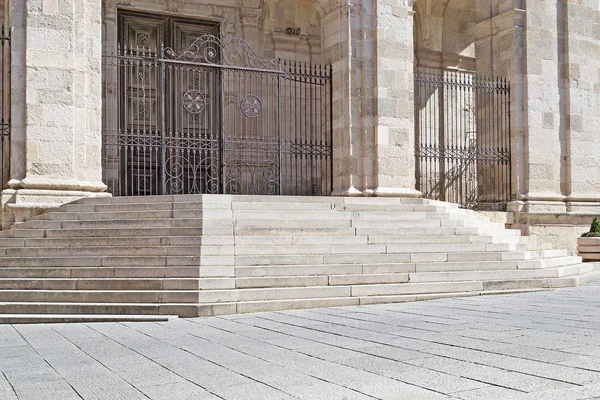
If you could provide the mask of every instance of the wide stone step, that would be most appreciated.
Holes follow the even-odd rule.
[[[497,230],[474,227],[436,227],[413,229],[415,227],[404,228],[400,228],[396,226],[388,227],[377,226],[375,223],[372,227],[356,227],[356,235],[393,235],[401,235],[403,234],[407,236],[414,235],[430,235],[435,236],[458,235],[465,235],[469,236],[482,235],[486,235],[492,237],[498,237],[507,236],[518,237],[520,236],[520,232],[516,230]]]
[[[481,271],[463,271],[441,272],[418,272],[409,274],[410,282],[418,283],[433,282],[444,282],[467,281],[478,280],[489,281],[520,280],[554,278],[586,273],[590,272],[594,270],[594,266],[586,266],[579,264],[545,269],[523,270],[503,270]]]
[[[200,236],[204,233],[209,233],[210,230],[199,228],[182,228],[178,227],[172,228],[122,228],[80,229],[22,229],[17,226],[17,228],[1,232],[3,237],[8,238],[69,238],[92,237],[117,238],[159,236]],[[225,231],[230,234],[231,229]]]
[[[198,306],[189,304],[163,304],[157,303],[153,304],[149,303],[145,304],[139,303],[84,303],[62,302],[0,302],[0,314],[63,314],[104,315],[175,315],[182,317],[193,317],[198,316]],[[204,314],[212,307],[208,306],[203,309]]]
[[[0,248],[7,247],[54,247],[69,248],[74,247],[105,246],[116,247],[131,246],[138,247],[175,246],[200,246],[202,243],[202,236],[189,236],[185,237],[171,236],[150,236],[146,237],[80,237],[58,238],[26,238],[12,239],[0,238]]]
[[[379,283],[406,283],[410,279],[408,274],[396,273],[398,274],[387,274],[371,275],[365,274],[343,275],[302,276],[289,276],[269,277],[247,278],[240,278],[236,279],[236,288],[258,288],[281,287],[297,287],[320,286],[340,286],[357,285]]]
[[[410,253],[382,253],[378,252],[370,253],[358,252],[354,254],[343,252],[336,254],[324,254],[320,253],[307,255],[293,254],[236,255],[235,260],[236,265],[245,266],[264,265],[293,265],[316,264],[355,264],[359,262],[364,265],[370,264],[411,263],[471,262],[496,261],[527,261],[545,258],[563,257],[568,254],[565,250],[522,251],[514,252],[505,251],[471,252],[462,250],[457,252],[432,252]]]
[[[90,267],[75,267],[53,266],[51,267],[0,267],[0,278],[18,278],[22,279],[27,278],[39,279],[50,278],[75,278],[79,279],[84,278],[200,278],[200,267],[196,266],[156,266],[152,267],[146,266]]]
[[[204,220],[200,218],[165,218],[163,219],[124,219],[112,220],[74,221],[33,220],[20,224],[18,229],[78,229],[87,228],[94,229],[109,228],[114,229],[139,227],[150,228],[170,228],[175,227],[198,228],[212,224],[211,228],[221,221],[213,220]]]
[[[365,211],[372,212],[386,213],[391,212],[391,213],[400,212],[447,212],[448,210],[444,207],[434,205],[418,204],[365,204],[367,203],[359,204],[353,204],[334,202],[331,209],[338,211],[365,212]],[[260,205],[261,207],[265,207],[265,205]]]
[[[79,278],[31,278],[27,279],[19,278],[0,278],[0,290],[105,290],[112,290],[137,291],[148,290],[152,291],[163,290],[199,290],[199,279],[184,279],[170,278],[166,279],[136,278],[103,278],[99,279]]]
[[[238,244],[234,247],[217,245],[217,246],[206,245],[202,246],[202,255],[234,254],[240,256],[254,255],[258,256],[287,255],[334,255],[339,254],[343,255],[354,254],[392,254],[445,253],[490,253],[521,251],[521,253],[529,251],[527,246],[508,244],[491,244],[479,243],[457,244],[432,243],[416,244],[365,244],[356,242],[352,244],[335,244],[303,243],[290,244],[282,243],[265,245],[257,241],[254,245]],[[477,260],[482,256],[477,255]]]
[[[200,291],[187,291],[181,290],[175,291],[159,290],[161,291],[141,290],[30,290],[0,290],[0,297],[3,302],[62,302],[85,303],[198,303],[199,296],[202,297]]]
[[[133,246],[89,246],[87,247],[17,247],[19,248],[10,247],[4,249],[0,248],[0,259],[3,257],[49,257],[64,256],[68,257],[99,256],[107,255],[114,256],[200,256],[200,247],[196,248],[189,246],[155,246],[151,247]]]
[[[146,257],[142,256],[116,257],[105,256],[101,257],[68,257],[6,257],[2,258],[2,263],[3,267],[98,267],[103,266],[107,267],[126,266],[200,266],[200,257],[192,256],[158,256]]]
[[[282,235],[287,236],[351,236],[356,234],[356,229],[352,227],[320,227],[311,226],[299,228],[297,227],[287,227],[278,226],[274,227],[265,227],[261,228],[257,227],[234,227],[233,232],[236,237],[249,236],[278,236]]]
[[[333,264],[329,265],[293,265],[253,266],[235,266],[235,273],[238,278],[251,277],[266,277],[289,276],[324,276],[338,274],[362,274],[363,266],[359,264]],[[414,264],[411,264],[406,268],[414,270]]]
[[[55,314],[0,314],[0,324],[54,324],[77,323],[91,323],[114,322],[167,322],[178,318],[178,315],[119,315],[115,314],[111,315],[91,314]]]

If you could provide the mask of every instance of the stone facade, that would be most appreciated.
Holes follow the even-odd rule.
[[[600,96],[600,11],[597,0],[521,1],[505,0],[285,0],[49,0],[4,1],[4,20],[12,26],[12,139],[10,181],[2,194],[2,223],[5,227],[41,209],[55,206],[79,197],[106,195],[102,177],[101,151],[102,83],[101,65],[102,49],[117,46],[117,10],[128,10],[215,21],[221,32],[245,39],[264,59],[281,58],[331,64],[333,68],[334,194],[348,196],[420,196],[415,187],[413,68],[418,67],[459,70],[506,77],[511,83],[512,202],[509,206],[515,226],[574,251],[576,235],[600,209],[600,140],[596,134]]]

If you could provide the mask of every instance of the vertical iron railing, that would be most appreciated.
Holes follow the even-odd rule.
[[[0,67],[1,71],[0,94],[1,98],[0,123],[0,189],[4,189],[10,178],[9,174],[10,168],[11,126],[10,93],[10,57],[11,51],[10,46],[11,42],[10,31],[6,31],[3,24],[0,31],[0,42],[1,52],[0,59],[1,65]]]
[[[104,180],[113,196],[126,196],[170,194],[221,193],[235,194],[330,195],[332,190],[332,71],[330,66],[283,60],[261,61],[244,40],[205,35],[199,38],[185,51],[177,52],[169,48],[154,49],[121,47],[104,55],[103,170]]]
[[[417,190],[421,191],[427,198],[457,203],[462,207],[480,210],[505,210],[511,195],[510,92],[510,86],[505,78],[488,77],[466,72],[446,71],[424,68],[418,68],[415,73],[415,145]]]

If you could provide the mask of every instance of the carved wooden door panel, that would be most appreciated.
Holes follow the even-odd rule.
[[[164,75],[158,59],[161,55],[162,47],[172,49],[177,52],[183,51],[202,35],[218,33],[218,24],[169,16],[123,11],[118,16],[119,45],[125,56],[125,65],[119,73],[119,103],[121,119],[119,125],[126,144],[120,155],[122,168],[120,175],[122,195],[152,195],[163,194],[164,168],[175,168],[179,178],[167,190],[169,194],[189,193],[193,185],[191,176],[201,175],[206,168],[199,167],[193,139],[218,129],[218,99],[214,94],[218,83],[214,78],[208,79],[200,69],[182,71],[167,65]],[[166,145],[166,162],[163,167],[163,149]],[[162,109],[163,90],[165,97],[166,110]],[[162,134],[163,125],[166,132]],[[185,166],[180,162],[186,160]]]

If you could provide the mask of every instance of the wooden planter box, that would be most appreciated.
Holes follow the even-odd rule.
[[[578,255],[583,258],[583,261],[600,261],[600,237],[579,237],[577,240],[577,247]]]

